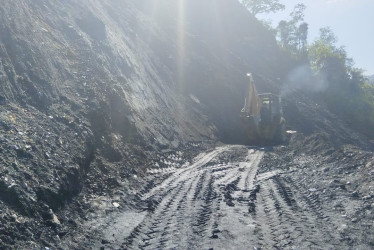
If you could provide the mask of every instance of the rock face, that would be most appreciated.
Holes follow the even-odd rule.
[[[135,132],[148,139],[153,139],[162,146],[178,145],[179,141],[193,140],[200,137],[213,138],[218,129],[227,141],[237,130],[238,124],[231,122],[240,109],[245,82],[244,76],[247,71],[262,73],[273,72],[266,77],[279,76],[282,69],[274,38],[238,4],[225,1],[156,1],[152,3],[145,1],[96,1],[53,3],[45,1],[20,1],[15,3],[6,0],[1,9],[1,92],[1,100],[32,106],[44,112],[59,108],[80,110],[94,132],[108,128],[126,136]],[[93,121],[93,117],[102,117],[101,122]],[[199,104],[194,100],[190,96],[197,97]]]
[[[137,7],[130,3],[93,1],[82,4],[68,1],[63,3],[50,3],[43,1],[21,1],[14,5],[10,0],[2,8],[1,46],[2,100],[32,106],[43,112],[53,112],[53,110],[75,108],[81,112],[81,119],[87,120],[94,134],[101,133],[105,130],[116,132],[126,137],[137,132],[145,138],[154,138],[162,145],[182,137],[204,135],[209,137],[212,131],[204,130],[207,119],[190,108],[185,108],[185,105],[193,105],[192,100],[178,92],[178,85],[171,79],[172,75],[153,51],[147,39],[162,37],[159,30]],[[198,122],[197,127],[185,125],[192,120]],[[159,76],[165,74],[164,79]]]
[[[11,231],[12,235],[0,234],[0,243],[12,244],[19,240],[29,239],[38,240],[40,235],[25,234],[25,230],[32,227],[35,221],[51,221],[49,211],[58,211],[83,190],[104,193],[109,189],[127,182],[130,176],[136,176],[139,166],[147,166],[147,160],[155,150],[179,148],[190,142],[222,139],[228,142],[237,142],[242,138],[238,115],[246,87],[245,73],[256,72],[260,90],[267,90],[273,87],[273,80],[280,76],[283,71],[282,57],[271,34],[238,3],[224,0],[190,1],[159,0],[151,1],[90,0],[86,1],[4,0],[0,7],[0,190],[1,233]],[[13,220],[15,214],[20,216]]]

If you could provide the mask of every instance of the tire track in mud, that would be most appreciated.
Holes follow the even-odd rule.
[[[199,170],[209,162],[215,157],[222,152],[226,151],[231,147],[229,146],[222,146],[211,152],[206,154],[201,154],[195,158],[195,162],[189,166],[188,167],[176,170],[173,174],[159,185],[155,187],[147,193],[143,195],[142,199],[145,200],[157,193],[162,193],[164,189],[169,189],[174,188],[175,183],[180,183],[182,180],[190,178],[191,174],[195,175],[198,170]]]
[[[140,195],[139,199],[148,204],[148,213],[144,219],[122,243],[122,249],[250,249],[256,248],[267,249],[313,249],[334,248],[334,244],[328,242],[331,238],[336,239],[336,235],[325,231],[332,228],[323,224],[329,220],[322,212],[316,195],[305,190],[302,184],[293,180],[291,176],[283,174],[280,170],[276,170],[259,174],[258,170],[265,151],[249,149],[243,146],[223,146],[204,154],[200,154],[191,165],[187,165],[173,172],[165,171],[163,181],[152,181]],[[160,171],[155,171],[155,178],[160,178]]]
[[[334,225],[329,216],[327,216],[320,204],[319,196],[313,192],[309,191],[303,184],[295,180],[292,177],[288,176],[284,179],[284,183],[290,186],[290,189],[294,190],[298,190],[296,200],[300,207],[303,212],[302,217],[305,218],[307,224],[311,226],[315,232],[318,232],[317,236],[319,236],[318,240],[324,243],[320,248],[326,248],[333,249],[338,247],[340,238],[334,229]]]
[[[259,153],[256,153],[252,148],[249,152],[248,159],[250,159],[250,162],[248,162],[244,163],[244,167],[246,171],[246,177],[242,180],[244,180],[244,184],[239,183],[239,188],[240,188],[245,191],[253,190],[255,178],[257,174],[259,164],[263,156],[263,152]],[[245,184],[244,185],[244,186],[241,185]]]
[[[135,248],[140,247],[141,249],[148,248],[165,248],[165,245],[171,240],[167,237],[178,229],[186,222],[188,218],[175,217],[174,215],[176,211],[185,212],[187,206],[188,200],[192,200],[194,196],[194,191],[201,182],[202,176],[197,176],[197,178],[181,182],[172,195],[159,195],[162,199],[153,212],[149,214],[146,218],[139,226],[142,235],[134,237],[132,235],[126,239],[124,246],[131,248]],[[138,239],[134,242],[133,238]],[[181,225],[178,227],[175,225]]]
[[[131,249],[148,249],[197,248],[201,247],[203,243],[203,239],[214,239],[220,231],[216,214],[220,209],[223,193],[231,183],[233,191],[237,190],[238,182],[242,179],[247,179],[250,174],[251,170],[239,171],[243,164],[236,164],[232,163],[226,164],[219,163],[218,157],[224,152],[234,151],[238,148],[244,149],[240,146],[224,146],[216,149],[206,154],[199,155],[191,165],[177,170],[169,176],[161,183],[153,187],[148,186],[150,190],[142,194],[141,200],[153,204],[149,213],[143,221],[122,244],[122,248]],[[251,163],[244,166],[248,168],[253,167]],[[260,159],[263,153],[259,152],[259,156],[255,159]],[[256,155],[255,150],[251,154]],[[155,174],[159,175],[159,171]],[[215,162],[218,164],[211,164]]]
[[[261,189],[258,195],[255,213],[258,236],[258,241],[260,246],[266,248],[270,247],[278,249],[318,249],[335,248],[329,243],[333,237],[326,229],[323,223],[325,222],[324,217],[321,217],[319,212],[315,207],[315,202],[307,196],[302,196],[304,200],[294,196],[293,190],[300,190],[301,187],[294,184],[294,186],[289,185],[290,179],[284,180],[279,174],[260,182]],[[312,205],[307,210],[303,204]]]
[[[176,171],[159,185],[152,188],[149,192],[142,195],[141,199],[144,201],[152,201],[152,203],[157,204],[153,212],[149,213],[145,219],[124,242],[122,247],[130,249],[145,248],[158,249],[185,248],[195,242],[199,243],[199,237],[203,237],[211,234],[209,228],[213,227],[211,224],[212,210],[214,206],[216,195],[214,188],[214,178],[211,172],[216,168],[209,166],[203,167],[223,151],[230,150],[231,147],[226,146],[217,149],[205,155],[200,155],[192,165]]]

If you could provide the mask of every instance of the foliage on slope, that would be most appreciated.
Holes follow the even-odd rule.
[[[329,28],[322,28],[320,38],[313,43],[309,48],[308,52],[312,70],[317,74],[322,75],[328,83],[327,89],[320,94],[322,98],[333,111],[343,118],[343,120],[361,132],[372,138],[374,137],[374,87],[367,82],[363,75],[361,70],[353,66],[353,60],[348,57],[344,47],[337,47],[336,44],[337,39]]]

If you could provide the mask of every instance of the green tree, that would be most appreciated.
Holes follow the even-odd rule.
[[[304,17],[305,15],[304,13],[306,9],[306,5],[300,3],[296,5],[295,6],[293,10],[290,15],[292,18],[291,22],[295,24],[296,24],[300,22],[304,21]]]
[[[298,48],[300,52],[305,53],[307,49],[307,45],[308,33],[309,26],[308,23],[304,22],[300,24],[297,30],[297,34],[296,36],[298,40]]]
[[[283,20],[281,21],[280,21],[277,28],[279,36],[279,38],[281,45],[283,48],[287,48],[288,47],[290,43],[292,30],[291,27],[287,21]]]
[[[354,67],[354,63],[352,59],[348,57],[344,47],[337,47],[337,38],[333,32],[329,27],[320,28],[320,37],[308,48],[308,55],[311,67],[315,74],[324,76],[328,84],[328,87],[325,92],[321,93],[321,96],[329,107],[344,120],[360,131],[369,136],[374,138],[374,107],[374,87],[366,82],[365,78],[362,70]]]
[[[318,73],[322,73],[326,76],[331,83],[344,82],[348,79],[348,74],[352,65],[352,60],[348,58],[344,47],[336,47],[337,38],[329,27],[325,27],[320,29],[320,35],[318,39],[309,47],[308,53],[311,66],[314,71]]]
[[[333,46],[337,43],[337,38],[333,32],[330,27],[323,27],[321,28],[320,29],[320,33],[319,42],[320,40],[323,44]]]
[[[241,0],[241,2],[254,16],[261,13],[269,13],[273,12],[274,13],[278,11],[283,10],[285,9],[285,5],[279,3],[279,0]]]
[[[293,54],[299,55],[301,54],[306,55],[307,40],[308,34],[308,25],[304,20],[304,12],[307,7],[303,4],[297,4],[294,8],[290,15],[291,19],[290,21],[283,20],[279,22],[277,29],[278,34],[278,38],[282,47],[287,50]]]

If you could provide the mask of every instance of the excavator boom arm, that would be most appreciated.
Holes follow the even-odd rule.
[[[244,109],[246,113],[248,116],[253,115],[259,115],[260,113],[261,104],[259,98],[258,99],[258,94],[255,87],[254,82],[252,75],[253,74],[247,74],[247,75],[249,78],[249,84],[247,96],[245,100],[245,105]]]

